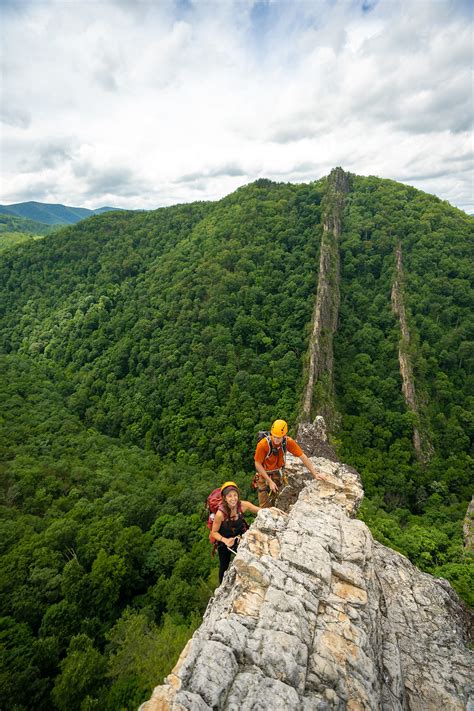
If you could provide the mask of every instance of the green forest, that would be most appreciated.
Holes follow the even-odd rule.
[[[62,709],[83,711],[135,709],[171,669],[187,639],[196,628],[217,583],[216,561],[212,559],[203,509],[207,493],[227,479],[235,480],[250,499],[255,435],[277,417],[286,419],[295,433],[304,384],[312,313],[318,282],[319,253],[327,178],[308,184],[282,184],[260,179],[217,202],[188,204],[146,212],[114,212],[96,216],[38,240],[29,240],[2,253],[0,264],[1,431],[0,604],[0,708],[12,711]],[[352,176],[343,219],[339,325],[335,340],[335,388],[339,425],[331,440],[342,460],[355,466],[361,474],[366,496],[360,514],[379,541],[404,553],[423,570],[448,579],[467,604],[473,605],[473,561],[463,552],[462,523],[472,492],[473,378],[472,250],[473,219],[439,199],[393,181]],[[433,453],[426,466],[417,462],[412,443],[414,416],[404,405],[398,359],[399,326],[390,306],[398,240],[403,248],[406,305],[411,333],[410,352],[420,404],[418,425],[432,444]]]
[[[2,214],[0,211],[0,253],[6,250],[25,242],[30,242],[35,239],[39,239],[48,234],[51,234],[57,227],[52,226],[40,223],[33,220],[12,215]]]

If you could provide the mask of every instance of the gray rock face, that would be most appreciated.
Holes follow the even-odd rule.
[[[300,424],[296,438],[298,442],[307,456],[313,456],[320,457],[337,462],[338,458],[333,448],[329,445],[324,418],[320,416],[317,416],[312,424],[308,423],[304,423]]]
[[[474,553],[474,496],[473,496],[470,503],[464,520],[463,527],[464,546],[467,553]]]
[[[183,651],[175,667],[162,686],[156,687],[150,700],[141,706],[141,711],[210,711],[360,710],[387,711],[462,711],[474,704],[472,680],[474,654],[468,650],[469,614],[447,582],[418,571],[405,557],[375,542],[365,524],[353,518],[364,493],[356,470],[329,459],[312,457],[317,468],[327,473],[327,482],[308,480],[306,471],[297,459],[288,456],[289,483],[277,503],[286,510],[274,508],[261,511],[242,542],[233,563],[208,606],[203,622]]]

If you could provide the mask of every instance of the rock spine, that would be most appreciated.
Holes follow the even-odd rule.
[[[403,273],[402,246],[399,240],[396,249],[396,272],[391,294],[392,309],[394,314],[398,319],[401,333],[398,353],[400,370],[402,381],[402,390],[408,410],[415,415],[416,421],[413,425],[413,445],[418,461],[425,464],[429,461],[433,453],[433,449],[426,433],[422,433],[418,425],[420,421],[420,410],[415,388],[415,384],[410,353],[410,332],[405,308],[403,286],[404,277]]]
[[[467,510],[463,524],[464,549],[465,553],[471,556],[474,556],[474,496],[473,496]]]
[[[340,168],[336,168],[329,174],[327,191],[323,201],[322,233],[317,293],[313,314],[309,347],[309,361],[307,383],[303,398],[301,422],[311,421],[314,407],[323,416],[332,430],[335,419],[333,369],[333,337],[337,329],[340,295],[340,267],[339,244],[342,226],[342,217],[346,196],[349,191],[349,175]]]

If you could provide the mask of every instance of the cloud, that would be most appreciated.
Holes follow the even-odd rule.
[[[85,194],[90,197],[95,195],[114,194],[121,196],[128,196],[138,194],[138,190],[133,187],[133,172],[127,168],[116,167],[103,170],[90,170],[86,175],[86,181],[87,187]]]
[[[175,182],[182,183],[201,181],[207,178],[213,178],[226,176],[227,177],[238,177],[247,175],[246,171],[237,163],[230,163],[208,169],[207,170],[181,175]]]
[[[411,180],[472,212],[472,113],[472,14],[468,3],[355,0],[339,4],[325,1],[292,3],[282,0],[197,1],[193,0],[106,0],[84,3],[79,0],[24,0],[5,7],[3,28],[2,107],[6,107],[2,135],[2,203],[48,194],[60,202],[95,207],[109,200],[126,207],[149,208],[197,199],[215,199],[260,176],[293,181],[317,179],[339,164],[356,173]]]
[[[296,115],[291,119],[280,120],[269,126],[268,140],[280,144],[287,144],[297,142],[301,140],[323,136],[327,129],[327,125],[323,122],[318,123],[317,119],[309,116],[305,117]]]
[[[24,109],[19,109],[4,107],[2,107],[0,111],[0,121],[5,124],[16,128],[27,129],[31,122],[31,117],[28,111]]]
[[[46,169],[52,169],[66,163],[72,159],[72,155],[74,151],[74,139],[63,138],[59,140],[52,138],[32,145],[22,161],[17,164],[20,172],[29,173]]]

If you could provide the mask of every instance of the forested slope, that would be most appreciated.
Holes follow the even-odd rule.
[[[69,232],[69,237],[52,238],[34,248],[4,259],[4,287],[16,294],[5,319],[2,340],[6,350],[44,357],[58,364],[71,385],[70,406],[87,425],[174,459],[181,449],[201,463],[242,470],[245,453],[256,426],[267,425],[276,409],[293,421],[296,415],[297,392],[302,380],[301,363],[317,277],[317,264],[320,186],[254,185],[214,205],[196,205],[165,209],[144,215],[117,213],[88,220]],[[246,466],[253,460],[248,452]]]
[[[20,217],[13,214],[2,214],[0,211],[0,252],[18,245],[24,242],[31,242],[34,238],[38,238],[51,233],[58,228],[54,226],[40,223],[30,219]]]
[[[473,379],[474,320],[472,306],[473,219],[427,194],[392,181],[355,177],[344,219],[344,228],[341,243],[341,293],[340,325],[335,345],[336,389],[342,422],[339,434],[341,458],[352,463],[362,472],[366,497],[364,512],[374,532],[384,543],[396,546],[424,570],[449,577],[466,594],[470,586],[460,555],[462,543],[460,522],[472,493],[473,477],[472,439],[474,418]],[[402,393],[397,352],[401,335],[397,317],[392,313],[390,295],[396,272],[396,247],[399,242],[403,251],[405,307],[411,333],[409,349],[419,403],[418,417],[407,409]],[[425,467],[417,461],[412,442],[414,421],[431,443],[434,449]]]
[[[105,214],[4,254],[0,266],[1,345],[3,356],[2,471],[2,579],[0,591],[2,622],[2,708],[75,709],[134,708],[172,663],[203,610],[216,581],[204,523],[199,516],[206,494],[225,479],[235,479],[249,492],[255,434],[276,416],[297,422],[306,374],[310,322],[317,287],[321,224],[327,180],[304,186],[258,181],[215,203],[195,203],[145,213],[125,212]],[[335,394],[340,426],[332,434],[342,459],[357,466],[368,497],[362,512],[378,538],[407,554],[424,569],[447,576],[467,600],[469,593],[469,565],[462,552],[461,524],[470,496],[472,417],[472,318],[469,308],[469,250],[472,246],[472,219],[435,198],[391,181],[352,176],[342,224],[339,322],[335,340]],[[435,453],[425,468],[415,458],[412,441],[413,417],[403,399],[398,358],[399,325],[390,305],[398,240],[402,243],[405,273],[404,290],[412,337],[410,346],[420,404],[420,425],[429,435]]]

